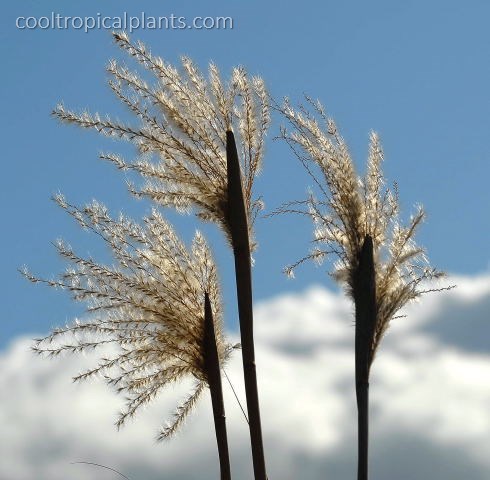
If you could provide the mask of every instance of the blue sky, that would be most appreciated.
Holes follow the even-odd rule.
[[[130,118],[107,87],[104,68],[111,57],[124,59],[106,30],[18,30],[14,24],[19,16],[45,16],[53,12],[69,16],[128,15],[183,16],[232,16],[233,30],[137,30],[132,35],[168,61],[176,64],[182,54],[192,57],[204,70],[212,59],[226,77],[234,65],[243,64],[250,73],[262,76],[275,99],[288,95],[293,103],[301,101],[303,93],[320,99],[346,139],[359,171],[363,172],[370,130],[379,132],[384,149],[386,178],[399,184],[403,218],[407,218],[416,203],[423,203],[429,215],[417,238],[427,248],[432,264],[459,277],[460,289],[436,300],[428,300],[394,333],[379,367],[379,392],[375,396],[374,430],[381,439],[374,452],[377,478],[392,478],[399,462],[405,462],[407,476],[398,478],[448,478],[452,468],[463,469],[470,480],[488,479],[488,391],[480,382],[489,372],[488,328],[490,208],[490,153],[489,140],[490,122],[489,1],[481,0],[469,2],[408,0],[267,2],[255,1],[87,0],[83,2],[23,0],[2,3],[0,20],[2,133],[1,244],[2,321],[0,325],[0,379],[9,388],[0,399],[14,413],[5,434],[11,449],[0,473],[15,480],[74,478],[67,462],[79,457],[128,467],[124,472],[144,473],[147,459],[150,465],[146,478],[160,478],[164,459],[156,447],[140,458],[130,454],[131,437],[117,435],[119,446],[115,449],[111,421],[96,447],[61,398],[66,393],[87,416],[87,424],[102,428],[102,415],[86,410],[85,396],[66,390],[74,363],[54,365],[33,362],[27,348],[31,338],[84,313],[81,306],[73,305],[66,294],[30,284],[16,270],[24,264],[41,276],[52,277],[65,268],[50,243],[62,236],[80,253],[108,258],[96,239],[79,229],[49,198],[60,190],[73,203],[82,204],[95,198],[107,204],[112,212],[123,211],[137,218],[149,211],[149,204],[137,201],[127,193],[124,174],[98,159],[99,151],[115,151],[131,157],[132,147],[56,122],[49,113],[60,100],[71,108]],[[305,478],[317,478],[327,465],[342,478],[352,478],[353,424],[344,431],[335,424],[335,406],[341,404],[338,413],[349,417],[352,390],[334,390],[353,376],[343,362],[353,354],[346,345],[349,311],[326,274],[330,266],[304,265],[290,281],[280,272],[284,266],[303,256],[310,247],[312,226],[304,218],[284,217],[258,220],[254,292],[260,306],[259,351],[267,366],[263,372],[265,410],[270,418],[265,427],[268,445],[278,441],[270,460],[277,478],[286,478],[280,462],[289,457]],[[256,185],[256,193],[263,196],[267,213],[286,201],[303,198],[311,181],[286,146],[275,140],[281,120],[274,117],[261,176]],[[215,248],[222,277],[228,325],[233,332],[236,315],[231,255],[216,228],[170,212],[168,216],[185,239],[190,240],[196,227],[203,229]],[[270,380],[290,400],[296,394],[328,416],[326,433],[304,432],[304,445],[297,446],[287,435],[302,425],[304,412],[289,402],[278,410]],[[86,390],[104,415],[116,412],[103,390]],[[152,438],[155,416],[142,423],[134,438]],[[317,358],[342,366],[323,383],[324,366]],[[30,458],[31,444],[45,447],[49,455]],[[66,431],[56,423],[59,407],[67,420]],[[176,454],[172,469],[177,479],[182,459]],[[74,451],[56,450],[68,437]],[[304,318],[304,338],[297,334],[299,317]],[[331,314],[329,330],[315,330]],[[201,431],[196,427],[194,441],[198,456]],[[305,380],[304,365],[319,369]],[[286,373],[291,371],[291,383],[276,384]],[[406,426],[398,421],[413,406]],[[312,284],[321,284],[329,290],[310,290]],[[14,422],[21,418],[29,419],[24,428]],[[326,342],[316,350],[313,346],[319,337]],[[183,446],[177,442],[168,459]],[[403,449],[414,453],[409,463]],[[214,478],[212,468],[202,478]],[[466,367],[455,371],[453,361]],[[461,317],[470,326],[462,330]],[[50,422],[48,435],[41,427]]]
[[[143,10],[149,15],[203,16],[224,15],[234,17],[233,30],[137,30],[131,37],[145,41],[157,54],[174,63],[183,53],[192,57],[203,68],[213,59],[226,75],[234,64],[244,64],[251,73],[263,76],[273,97],[300,101],[303,92],[320,99],[338,124],[361,171],[365,161],[369,130],[379,131],[385,150],[387,180],[399,182],[403,212],[407,216],[416,202],[425,205],[429,219],[418,234],[434,265],[452,273],[473,274],[489,271],[488,239],[490,234],[488,141],[489,117],[488,2],[473,1],[471,8],[455,1],[360,2],[290,2],[272,3],[227,1],[190,3],[147,1]],[[51,194],[61,190],[72,201],[82,203],[97,197],[115,211],[123,210],[137,217],[149,207],[132,199],[126,192],[123,175],[97,159],[98,152],[108,149],[131,154],[133,150],[92,133],[60,125],[48,115],[60,99],[72,108],[126,115],[105,84],[104,66],[111,57],[121,57],[107,31],[45,30],[16,30],[15,21],[18,16],[42,16],[55,12],[64,15],[139,15],[142,9],[139,3],[124,1],[88,1],[78,4],[51,0],[14,2],[2,5],[3,111],[2,115],[4,183],[1,193],[4,234],[2,238],[2,289],[5,320],[0,327],[2,345],[18,333],[43,330],[80,312],[61,294],[28,285],[15,270],[26,263],[36,272],[50,276],[61,269],[50,242],[62,236],[83,252],[97,248],[97,242],[81,232],[49,200]],[[260,249],[256,256],[255,292],[258,300],[283,291],[301,289],[313,282],[328,282],[324,268],[304,267],[293,282],[283,279],[281,268],[301,256],[309,247],[311,225],[297,218],[285,217],[273,220],[260,220],[257,227]],[[263,196],[270,211],[286,200],[302,198],[310,181],[283,144],[272,141],[280,122],[276,121],[271,128],[263,172],[256,191]],[[213,229],[203,227],[216,240],[228,304],[233,302],[228,256]],[[171,219],[187,239],[196,225],[194,218]]]

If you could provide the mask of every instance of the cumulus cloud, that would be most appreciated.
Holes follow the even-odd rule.
[[[382,345],[373,367],[371,389],[371,469],[373,478],[409,480],[419,478],[482,480],[490,477],[490,412],[490,355],[489,336],[490,276],[472,278],[456,277],[457,289],[428,297],[407,310],[408,317],[396,320]],[[185,385],[163,393],[156,402],[119,432],[112,426],[122,400],[101,383],[70,384],[69,378],[95,361],[89,357],[66,357],[54,360],[42,360],[29,353],[30,338],[18,338],[0,356],[0,479],[9,480],[116,479],[112,472],[87,465],[70,464],[79,461],[96,462],[116,468],[133,480],[198,478],[202,480],[219,478],[217,458],[209,399],[205,397],[178,437],[162,444],[154,444],[155,433],[185,391]],[[286,294],[259,304],[256,310],[257,355],[263,423],[269,474],[270,479],[354,478],[356,457],[356,417],[353,375],[354,368],[352,307],[343,295],[317,286],[302,293]],[[225,382],[231,453],[235,478],[252,478],[247,427],[237,403]],[[226,370],[242,399],[240,359],[238,354]]]

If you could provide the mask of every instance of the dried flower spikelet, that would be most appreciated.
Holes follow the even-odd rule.
[[[151,401],[161,389],[186,377],[194,378],[195,384],[192,394],[176,411],[169,425],[161,430],[158,438],[165,438],[175,433],[207,385],[208,379],[204,357],[204,294],[208,293],[213,312],[220,365],[225,364],[233,348],[226,340],[223,331],[221,296],[216,266],[203,236],[197,231],[190,252],[178,237],[172,227],[155,208],[141,225],[122,215],[113,220],[105,206],[95,201],[81,208],[72,205],[60,194],[54,200],[81,225],[95,233],[110,247],[115,262],[114,266],[103,265],[90,258],[81,257],[69,246],[60,240],[56,245],[58,252],[69,263],[69,268],[55,280],[45,280],[32,275],[25,268],[22,272],[30,281],[68,290],[75,301],[83,301],[87,306],[87,318],[55,330],[44,338],[37,340],[33,348],[38,353],[55,356],[65,352],[77,353],[110,345],[115,346],[114,355],[101,359],[98,365],[76,376],[77,381],[101,375],[127,397],[127,403],[117,422],[118,428],[141,407]]]
[[[416,245],[414,238],[417,229],[424,219],[424,210],[419,206],[407,226],[400,226],[397,185],[393,190],[386,188],[381,166],[384,155],[378,135],[371,131],[366,174],[363,178],[357,174],[346,144],[333,120],[327,116],[321,104],[306,97],[307,106],[301,105],[295,111],[287,98],[279,109],[290,127],[281,127],[280,137],[284,139],[305,167],[320,193],[318,198],[310,192],[306,201],[291,202],[278,209],[277,213],[292,212],[310,216],[314,225],[314,243],[325,245],[325,249],[318,248],[286,270],[290,276],[293,268],[309,259],[317,261],[332,253],[336,258],[332,275],[336,280],[345,285],[348,294],[354,299],[355,276],[364,239],[369,235],[373,240],[375,271],[377,311],[376,327],[371,348],[372,358],[390,321],[405,304],[427,292],[420,287],[422,282],[440,277],[442,273],[430,267],[423,249]]]
[[[182,212],[188,212],[192,206],[201,219],[219,224],[230,239],[230,227],[227,220],[226,130],[234,131],[240,156],[244,194],[248,216],[251,242],[253,243],[253,224],[258,204],[253,197],[253,184],[263,161],[265,136],[270,123],[269,100],[263,80],[259,77],[250,77],[243,67],[234,68],[229,82],[222,81],[217,65],[210,63],[208,79],[203,75],[191,59],[183,56],[181,71],[154,55],[140,42],[132,43],[125,32],[113,32],[115,43],[146,70],[156,77],[155,85],[149,84],[137,73],[113,60],[107,66],[110,87],[116,96],[139,121],[136,127],[87,113],[77,114],[58,105],[53,112],[61,121],[95,129],[104,135],[131,141],[144,156],[137,161],[127,162],[116,155],[104,154],[103,158],[112,162],[120,169],[134,171],[145,179],[142,187],[130,189],[136,196],[149,198],[160,205],[171,206]]]

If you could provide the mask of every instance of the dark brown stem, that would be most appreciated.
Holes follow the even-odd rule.
[[[369,426],[369,383],[365,382],[356,383],[356,391],[358,414],[358,480],[368,480],[368,444],[369,438],[368,434]]]
[[[231,480],[231,473],[227,435],[226,424],[226,419],[223,398],[221,375],[212,310],[208,294],[206,292],[205,297],[205,321],[204,344],[204,353],[205,365],[211,396],[218,451],[220,464],[221,480]]]
[[[364,239],[354,280],[354,293],[356,326],[355,335],[355,361],[356,393],[358,412],[358,480],[368,480],[368,435],[369,413],[369,375],[371,360],[372,345],[376,320],[376,292],[373,243],[371,236],[367,234]]]
[[[244,380],[248,413],[252,455],[255,480],[266,480],[266,473],[259,405],[254,347],[253,326],[251,258],[247,213],[244,198],[239,160],[234,136],[231,131],[226,131],[227,143],[226,147],[227,155],[228,205],[228,219],[234,255],[239,317],[244,375]]]

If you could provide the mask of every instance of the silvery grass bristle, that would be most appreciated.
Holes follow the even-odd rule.
[[[102,154],[102,158],[112,162],[119,169],[135,171],[146,180],[140,188],[130,185],[131,192],[138,197],[146,197],[161,205],[174,207],[182,213],[195,209],[199,218],[219,224],[235,254],[238,287],[238,297],[243,347],[244,373],[255,476],[255,480],[266,480],[253,348],[252,303],[251,290],[250,253],[255,247],[253,224],[258,211],[263,207],[261,201],[253,196],[253,184],[261,166],[267,130],[270,122],[269,99],[263,80],[259,77],[250,77],[242,66],[233,68],[230,80],[223,81],[216,65],[210,63],[208,80],[188,57],[183,57],[181,71],[154,55],[140,42],[132,42],[124,32],[114,32],[115,43],[144,69],[155,77],[156,83],[152,85],[145,81],[140,74],[115,61],[111,61],[107,68],[110,78],[109,85],[116,96],[130,111],[138,121],[137,125],[127,125],[97,114],[75,113],[60,105],[52,112],[61,121],[96,130],[104,135],[129,141],[136,146],[141,155],[132,161],[127,161],[116,154]],[[231,131],[235,143],[237,176],[234,185],[230,186],[228,148]],[[235,219],[237,195],[242,195],[239,201],[244,203],[245,219],[241,219],[238,233]],[[237,247],[246,241],[248,246],[237,254]]]
[[[113,254],[114,265],[109,266],[79,255],[62,240],[57,243],[57,251],[69,264],[68,269],[53,281],[39,278],[24,270],[24,275],[33,282],[67,290],[75,301],[85,302],[88,316],[67,326],[56,329],[44,338],[36,340],[33,349],[40,354],[55,356],[62,354],[105,349],[109,344],[113,347],[109,354],[105,350],[97,365],[77,375],[74,380],[79,381],[101,376],[120,393],[126,394],[126,405],[115,424],[120,427],[143,406],[155,398],[159,392],[169,385],[187,378],[194,379],[194,390],[177,409],[170,422],[159,431],[158,440],[170,437],[177,431],[198,400],[206,387],[216,388],[215,371],[225,365],[235,346],[226,341],[223,331],[221,296],[216,266],[203,236],[197,231],[190,251],[178,237],[172,227],[155,208],[141,223],[137,223],[121,214],[117,219],[112,218],[105,206],[95,201],[82,208],[71,205],[63,196],[59,195],[54,199],[80,226],[93,232],[105,242]],[[205,308],[213,310],[212,319],[205,315]],[[210,340],[210,322],[212,321],[213,336]],[[211,341],[214,341],[213,352],[209,354]]]
[[[129,110],[135,121],[133,125],[120,122],[99,114],[73,112],[61,104],[54,109],[53,115],[63,122],[95,130],[103,135],[132,142],[141,154],[132,161],[128,161],[113,153],[102,154],[102,158],[111,162],[119,169],[135,171],[146,180],[140,188],[130,185],[130,189],[136,196],[148,198],[161,205],[174,207],[182,213],[195,209],[199,218],[219,224],[231,243],[227,209],[226,130],[232,130],[236,133],[240,154],[244,193],[247,210],[250,239],[253,238],[253,225],[256,214],[262,207],[261,201],[253,196],[253,183],[260,170],[265,144],[265,137],[270,121],[268,96],[263,80],[259,77],[250,77],[243,67],[234,67],[229,81],[223,81],[216,64],[210,63],[208,80],[189,57],[183,57],[181,70],[152,54],[142,42],[132,42],[125,32],[114,32],[115,43],[145,70],[154,76],[155,84],[149,84],[141,74],[114,60],[108,63],[109,85],[115,95]]]
[[[444,274],[430,266],[423,249],[414,242],[416,230],[425,218],[424,210],[419,206],[407,225],[402,225],[399,219],[398,191],[386,187],[381,167],[383,153],[377,133],[371,133],[366,173],[364,177],[358,176],[346,144],[333,120],[327,116],[322,105],[306,96],[306,104],[294,109],[286,98],[282,105],[275,105],[288,124],[281,128],[280,135],[304,166],[319,193],[319,198],[310,193],[307,200],[288,202],[274,213],[297,213],[311,218],[314,225],[314,250],[285,271],[291,275],[295,267],[310,259],[320,263],[325,259],[333,256],[336,260],[333,277],[343,285],[355,306],[356,330],[356,390],[359,408],[359,451],[358,480],[366,480],[368,469],[368,389],[370,368],[382,338],[390,323],[407,303],[430,291],[440,291],[450,287],[438,288],[424,287],[427,281],[441,278]]]

